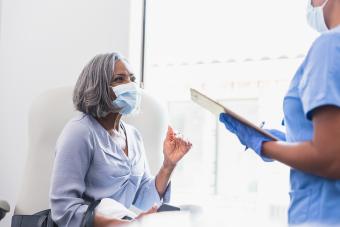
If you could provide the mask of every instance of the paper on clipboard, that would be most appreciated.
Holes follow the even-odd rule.
[[[191,99],[196,103],[202,107],[208,110],[212,113],[218,116],[222,113],[226,113],[228,114],[242,123],[254,129],[260,133],[266,136],[275,141],[279,140],[274,136],[263,129],[257,126],[248,120],[237,114],[218,102],[208,97],[200,92],[196,90],[191,88],[190,90],[191,94]]]

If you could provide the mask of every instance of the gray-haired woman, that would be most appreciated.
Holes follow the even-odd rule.
[[[135,82],[135,78],[128,63],[118,53],[97,55],[86,65],[78,79],[74,90],[73,101],[75,108],[83,113],[70,120],[63,130],[57,142],[50,196],[52,218],[58,226],[69,226],[73,227],[80,226],[88,205],[86,198],[93,200],[108,198],[112,199],[128,208],[133,205],[148,213],[156,211],[154,205],[169,201],[170,191],[169,178],[177,163],[191,148],[191,143],[177,136],[169,126],[163,149],[164,157],[163,164],[156,177],[150,175],[147,164],[141,135],[135,128],[120,120],[122,115],[131,113],[138,109],[140,98],[140,91]],[[110,224],[127,222],[119,219],[108,218],[99,214],[94,215],[94,226],[105,226]]]

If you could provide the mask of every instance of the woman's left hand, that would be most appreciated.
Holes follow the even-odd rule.
[[[178,162],[178,161],[182,159],[185,154],[191,149],[192,145],[189,141],[184,139],[173,131],[173,130],[169,125],[166,137],[164,141],[163,147],[164,159],[164,164],[163,162],[164,167],[174,168]]]

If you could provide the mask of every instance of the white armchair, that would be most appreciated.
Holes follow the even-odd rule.
[[[45,92],[35,99],[31,107],[29,117],[29,143],[26,167],[19,196],[14,213],[17,214],[31,214],[49,208],[49,188],[54,156],[54,149],[56,141],[65,124],[77,113],[73,108],[72,99],[73,87],[62,87]],[[146,153],[150,167],[151,173],[155,173],[160,168],[162,157],[162,144],[166,133],[168,121],[167,120],[167,112],[164,106],[152,96],[143,91],[142,97],[141,110],[139,115],[129,117],[123,120],[133,125],[140,131],[143,137]]]

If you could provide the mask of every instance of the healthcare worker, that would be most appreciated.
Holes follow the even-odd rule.
[[[229,115],[221,113],[220,118],[228,130],[236,134],[242,144],[250,148],[266,161],[277,160],[291,167],[290,178],[291,187],[290,198],[290,205],[288,213],[288,224],[293,225],[305,224],[309,225],[340,225],[340,25],[340,0],[309,0],[307,16],[308,23],[321,34],[314,42],[307,55],[292,80],[283,102],[284,120],[286,131],[286,135],[275,130],[270,131],[282,141],[272,141],[240,123]]]
[[[50,196],[50,202],[53,220],[59,227],[79,227],[91,201],[109,199],[125,208],[129,208],[133,205],[144,211],[143,215],[155,212],[154,203],[158,206],[164,202],[169,202],[171,188],[169,183],[171,174],[178,162],[185,156],[192,146],[190,142],[175,134],[173,130],[169,127],[163,146],[164,161],[156,177],[150,174],[143,144],[143,138],[137,129],[121,120],[121,116],[135,113],[139,108],[141,96],[141,91],[135,82],[135,78],[128,63],[121,55],[115,53],[96,55],[84,68],[74,88],[73,99],[74,106],[80,113],[66,124],[56,144],[56,155],[54,163]],[[99,212],[94,215],[94,227],[110,226],[128,222],[119,218],[106,217]]]

